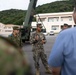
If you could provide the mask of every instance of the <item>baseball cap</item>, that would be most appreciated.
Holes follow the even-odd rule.
[[[19,30],[19,27],[15,26],[14,25],[13,30]]]
[[[37,25],[37,27],[43,28],[42,27],[42,26],[39,22]]]

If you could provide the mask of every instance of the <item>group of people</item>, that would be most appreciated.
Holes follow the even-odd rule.
[[[36,71],[36,75],[40,75],[39,72],[39,59],[41,59],[44,66],[48,73],[55,75],[76,75],[76,70],[75,72],[76,68],[76,63],[75,65],[76,59],[76,27],[72,28],[69,28],[68,24],[64,24],[62,31],[59,33],[57,37],[54,45],[50,54],[49,58],[48,59],[48,63],[47,61],[46,54],[45,56],[43,45],[44,44],[46,43],[46,39],[45,37],[41,32],[41,28],[43,27],[39,24],[37,24],[37,28],[36,32],[32,33],[31,37],[30,39],[33,46],[32,52],[33,50],[33,56],[35,63]],[[75,7],[73,15],[74,21],[76,25],[76,7]],[[51,66],[51,70],[50,68]]]
[[[62,31],[62,32],[59,33],[57,37],[54,45],[51,52],[47,62],[47,57],[44,51],[44,49],[43,45],[46,43],[46,39],[44,35],[41,31],[42,26],[41,24],[37,24],[37,28],[36,31],[31,34],[30,39],[30,43],[32,44],[33,48],[32,47],[33,57],[35,64],[34,63],[36,70],[36,75],[40,75],[39,66],[40,68],[39,63],[39,59],[41,59],[43,64],[45,68],[45,72],[50,74],[57,75],[76,75],[76,48],[76,27],[67,29]],[[0,75],[30,75],[32,74],[28,74],[29,70],[29,64],[27,62],[25,57],[24,56],[22,49],[22,44],[21,37],[19,33],[19,28],[17,27],[13,27],[13,32],[12,34],[8,36],[8,40],[7,38],[4,38],[0,36],[0,60],[1,58],[0,63]],[[76,7],[75,7],[73,15],[74,21],[76,25]]]
[[[46,72],[51,74],[52,73],[54,75],[76,75],[76,70],[75,72],[76,68],[76,62],[75,64],[76,60],[76,32],[75,34],[76,30],[76,27],[72,28],[69,28],[67,24],[64,24],[63,31],[59,33],[57,37],[54,45],[50,54],[50,55],[48,59],[48,63],[47,61],[46,54],[44,52],[43,44],[47,43],[46,42],[46,38],[45,37],[41,31],[42,26],[39,24],[37,24],[37,28],[36,32],[33,32],[31,36],[30,41],[33,47],[32,52],[33,50],[33,57],[35,62],[36,74],[36,75],[40,75],[39,72],[39,59],[41,59],[44,66],[46,70]],[[76,8],[75,6],[73,16],[75,24],[76,24]]]
[[[33,58],[35,62],[35,68],[36,68],[36,75],[40,75],[40,71],[39,71],[39,60],[41,57],[42,62],[45,68],[47,70],[44,72],[51,74],[53,72],[51,71],[47,61],[47,57],[46,54],[44,53],[44,47],[43,47],[43,44],[45,44],[46,43],[46,39],[43,33],[41,31],[42,30],[42,25],[41,24],[37,24],[37,30],[36,31],[32,33],[32,35],[30,36],[30,43],[33,45],[32,53],[33,52]],[[11,35],[8,36],[8,38],[10,41],[14,42],[17,46],[19,48],[19,51],[21,53],[23,52],[21,48],[22,48],[22,42],[20,38],[20,35],[19,35],[19,27],[17,27],[15,26],[15,27],[13,27],[13,33]],[[20,43],[21,43],[21,46]],[[21,41],[21,42],[20,42]]]

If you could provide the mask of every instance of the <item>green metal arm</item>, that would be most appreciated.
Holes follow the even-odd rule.
[[[37,0],[30,0],[29,6],[26,14],[25,20],[23,25],[23,29],[21,29],[21,38],[23,42],[28,41],[29,41],[31,28],[31,23],[33,19],[34,14],[35,16],[35,11]]]
[[[26,15],[24,23],[23,27],[24,25],[24,29],[27,25],[28,28],[28,24],[29,26],[32,21],[35,9],[37,1],[38,0],[30,0],[30,2]]]

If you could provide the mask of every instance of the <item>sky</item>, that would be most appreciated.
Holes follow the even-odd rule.
[[[28,8],[28,7],[30,0],[0,0],[0,11],[11,9],[18,9],[27,10]],[[53,2],[58,0],[38,0],[37,2],[37,6],[40,5]]]

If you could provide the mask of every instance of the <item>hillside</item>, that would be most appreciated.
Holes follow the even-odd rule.
[[[1,11],[0,14],[0,22],[7,24],[17,24],[18,25],[23,24],[24,19],[25,17],[26,11],[14,9],[10,9],[10,10]]]
[[[73,0],[69,0],[71,1],[58,1],[46,4],[42,5],[43,6],[38,6],[36,10],[37,13],[47,13],[60,12],[68,12],[73,11],[74,5],[74,4]]]
[[[74,4],[73,0],[69,0],[71,1],[58,1],[46,4],[36,7],[36,14],[41,13],[48,13],[61,12],[68,12],[73,11],[74,5]],[[25,18],[26,13],[26,9],[24,12],[24,10],[10,9],[11,10],[0,11],[0,22],[7,24],[13,24],[22,25]]]

